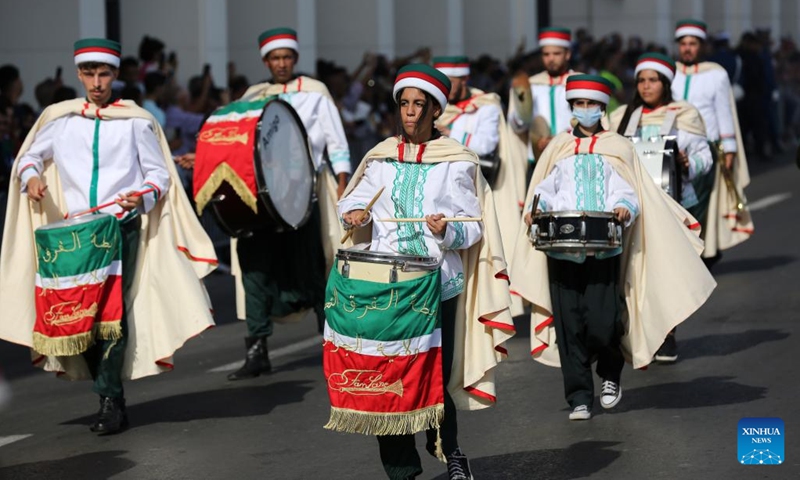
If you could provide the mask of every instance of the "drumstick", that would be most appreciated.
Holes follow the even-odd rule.
[[[385,187],[382,187],[364,209],[357,221],[360,222],[366,217],[373,206],[384,191]],[[341,245],[345,242],[351,237],[354,232],[356,227],[354,227],[347,231],[340,241]]]
[[[97,206],[82,212],[75,214],[70,217],[69,214],[65,214],[65,219],[69,218],[73,218],[84,215],[93,213],[104,208],[117,204],[115,200]],[[155,191],[155,188],[151,188],[149,189],[133,193],[129,195],[132,196],[137,197]]]
[[[536,194],[534,197],[532,204],[532,215],[535,215],[539,203],[540,197],[541,194]]]
[[[385,218],[381,219],[377,219],[376,221],[383,222],[399,223],[404,222],[427,222],[427,218]],[[440,219],[440,221],[449,222],[477,222],[482,221],[482,217],[447,217]]]

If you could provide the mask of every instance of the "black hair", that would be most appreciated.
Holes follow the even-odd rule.
[[[145,93],[149,95],[154,93],[161,86],[165,85],[167,78],[163,73],[157,71],[153,71],[146,74],[144,79],[144,83]]]
[[[137,58],[130,56],[128,56],[121,59],[121,63],[120,66],[121,68],[130,67],[138,68],[139,66],[139,62]]]
[[[142,96],[141,91],[137,85],[133,84],[126,84],[124,88],[120,91],[120,98],[127,100],[131,100],[138,104],[136,105],[141,105],[142,101]]]
[[[66,86],[62,86],[55,91],[53,95],[53,103],[56,103],[67,100],[71,100],[77,98],[77,91],[73,88]]]
[[[15,81],[20,78],[20,73],[17,67],[9,64],[0,67],[0,93],[5,93],[12,84]]]
[[[109,67],[113,71],[118,71],[118,68],[110,64],[101,62],[91,61],[86,61],[88,62],[83,62],[77,65],[77,69],[80,71],[92,71],[105,66]]]
[[[400,109],[400,100],[404,91],[407,87],[400,89],[395,96],[395,101],[397,106],[396,113],[396,122],[398,133],[406,141],[410,140],[403,127],[403,121]],[[426,99],[426,103],[423,107],[417,122],[417,129],[419,129],[419,122],[427,116],[429,110],[434,103],[438,104],[438,101],[434,99],[432,95],[426,91],[420,90],[424,95]],[[434,125],[435,120],[433,117],[431,121],[432,133],[430,140],[433,140],[438,138],[442,135]]]
[[[152,37],[144,36],[139,46],[139,58],[144,62],[149,62],[157,60],[157,54],[163,51],[165,45],[162,41]]]
[[[587,99],[597,102],[600,106],[602,111],[606,111],[608,106],[607,104],[596,100],[591,99]],[[568,100],[568,105],[569,103],[570,110],[572,110],[574,106],[574,103],[579,99],[570,99],[572,100]]]
[[[630,105],[628,105],[618,128],[617,133],[624,135],[631,117],[633,113],[639,106],[643,106],[645,103],[638,91],[638,73],[634,79],[635,81],[634,98]],[[659,98],[660,105],[667,105],[672,103],[673,99],[671,91],[671,83],[664,74],[660,72],[656,72],[662,85],[662,94],[660,100]]]

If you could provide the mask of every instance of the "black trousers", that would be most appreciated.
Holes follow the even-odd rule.
[[[622,300],[618,286],[620,256],[607,259],[601,260],[588,256],[583,264],[549,258],[548,262],[551,299],[566,400],[572,408],[585,404],[591,409],[594,398],[594,391],[591,364],[595,355],[597,359],[596,373],[603,379],[619,382],[624,360],[620,348],[620,339],[623,332],[621,321]]]
[[[445,454],[450,454],[458,448],[457,437],[457,415],[455,405],[447,390],[453,360],[456,311],[458,297],[442,302],[442,360],[444,391],[444,418],[439,430],[442,442],[442,449]],[[414,435],[377,436],[381,460],[388,477],[393,480],[412,478],[422,473],[421,461],[416,448]],[[433,454],[437,437],[436,429],[426,431],[426,450]]]

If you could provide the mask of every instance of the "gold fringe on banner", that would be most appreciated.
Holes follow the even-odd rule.
[[[368,412],[332,407],[329,421],[323,428],[346,433],[358,433],[375,436],[394,435],[408,435],[434,428],[438,428],[444,418],[444,404],[438,404],[410,412],[396,413],[384,413]]]
[[[121,320],[116,320],[114,321],[108,321],[96,323],[94,327],[97,338],[103,340],[118,340],[122,338]]]
[[[42,355],[49,356],[72,356],[81,354],[94,344],[94,336],[93,332],[86,332],[70,336],[58,337],[48,337],[38,332],[33,332],[33,350]]]
[[[195,196],[196,210],[198,215],[201,215],[204,209],[211,200],[213,195],[222,183],[224,181],[228,182],[243,202],[255,212],[257,213],[257,198],[250,190],[242,178],[226,163],[221,163],[211,174]]]

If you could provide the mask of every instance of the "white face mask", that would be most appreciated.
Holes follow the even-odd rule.
[[[603,113],[599,104],[591,107],[586,108],[574,107],[572,111],[572,116],[577,119],[580,125],[586,128],[590,128],[598,123],[602,117]]]

